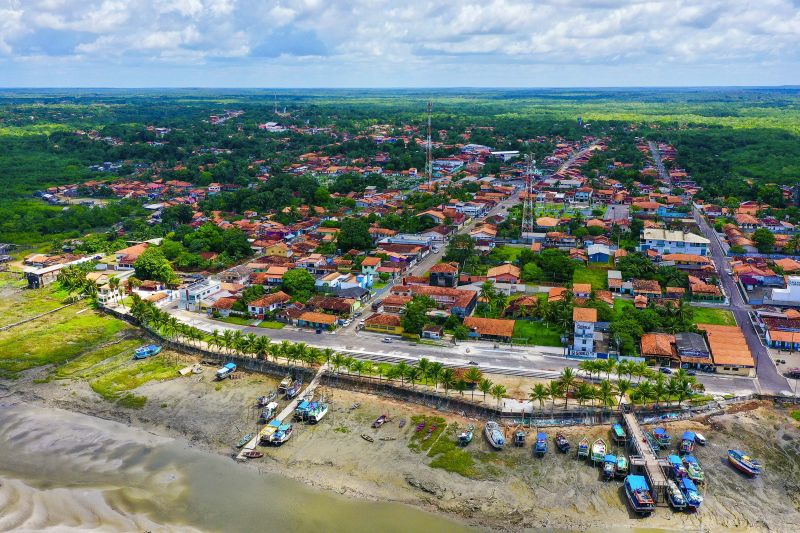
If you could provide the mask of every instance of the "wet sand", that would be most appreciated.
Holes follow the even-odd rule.
[[[491,451],[479,432],[467,449],[476,464],[471,478],[429,466],[432,459],[409,448],[409,440],[414,432],[411,415],[443,416],[449,424],[475,423],[482,430],[483,421],[471,421],[449,414],[433,412],[416,405],[401,403],[325,386],[317,391],[331,402],[331,413],[317,427],[297,423],[294,437],[281,448],[261,448],[266,457],[250,462],[250,469],[292,478],[319,489],[369,500],[406,503],[427,510],[439,511],[473,526],[514,531],[529,529],[568,530],[682,530],[791,531],[800,520],[800,432],[786,411],[764,403],[752,403],[717,416],[665,425],[675,440],[686,428],[701,431],[710,442],[695,452],[706,473],[705,503],[698,514],[676,513],[662,507],[646,520],[633,516],[626,507],[621,481],[603,482],[598,468],[555,451],[551,440],[549,453],[543,458],[532,457],[530,434],[526,448],[509,447],[501,452]],[[127,423],[159,435],[178,438],[194,447],[231,456],[234,444],[244,432],[255,430],[254,398],[275,387],[275,380],[253,374],[219,384],[211,382],[211,367],[205,374],[145,385],[135,392],[149,397],[143,410],[123,409],[98,399],[85,383],[78,381],[31,384],[15,397]],[[730,447],[744,448],[765,464],[765,474],[756,480],[746,479],[726,463],[725,452]],[[581,437],[609,437],[609,427],[563,428],[573,447]],[[388,413],[392,420],[380,430],[371,430],[370,423],[381,413]],[[360,437],[361,432],[373,435],[373,444]],[[410,421],[400,430],[400,419]],[[551,439],[557,431],[545,429]],[[352,403],[361,403],[359,408],[350,410]]]

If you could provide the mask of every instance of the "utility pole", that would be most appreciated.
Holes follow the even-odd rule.
[[[534,181],[535,161],[530,153],[526,157],[527,162],[524,180],[525,184],[525,197],[523,200],[523,208],[521,224],[521,233],[520,238],[524,241],[531,238],[535,228],[534,213],[535,212],[534,203],[533,185]]]
[[[427,132],[426,155],[426,169],[425,167],[426,178],[428,185],[428,192],[430,193],[432,189],[432,129],[431,125],[432,109],[432,101],[428,101],[427,108]]]

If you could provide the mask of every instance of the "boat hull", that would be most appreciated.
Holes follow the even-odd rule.
[[[760,469],[757,470],[747,466],[740,461],[729,455],[728,458],[729,463],[741,472],[751,477],[756,477],[761,473]]]

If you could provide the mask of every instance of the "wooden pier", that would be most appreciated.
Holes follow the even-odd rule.
[[[637,456],[631,456],[631,469],[635,467],[644,471],[650,485],[655,500],[658,505],[666,505],[667,478],[664,472],[666,461],[659,459],[645,435],[634,413],[630,412],[624,412],[623,417],[632,447]]]

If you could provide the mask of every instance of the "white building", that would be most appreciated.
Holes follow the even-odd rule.
[[[653,250],[657,251],[660,255],[675,253],[691,254],[705,256],[709,255],[708,249],[710,241],[704,237],[690,233],[674,230],[668,230],[657,228],[646,228],[642,232],[639,248],[640,251]]]
[[[597,310],[593,308],[587,308],[573,307],[574,334],[571,355],[582,357],[595,357],[595,345],[594,341],[595,333],[595,325],[597,322]]]
[[[777,289],[772,289],[770,302],[779,305],[795,306],[800,304],[800,276],[787,276],[787,288]]]
[[[179,288],[179,309],[194,311],[200,310],[200,302],[209,296],[220,291],[221,286],[219,281],[210,278],[200,280],[184,287]]]

